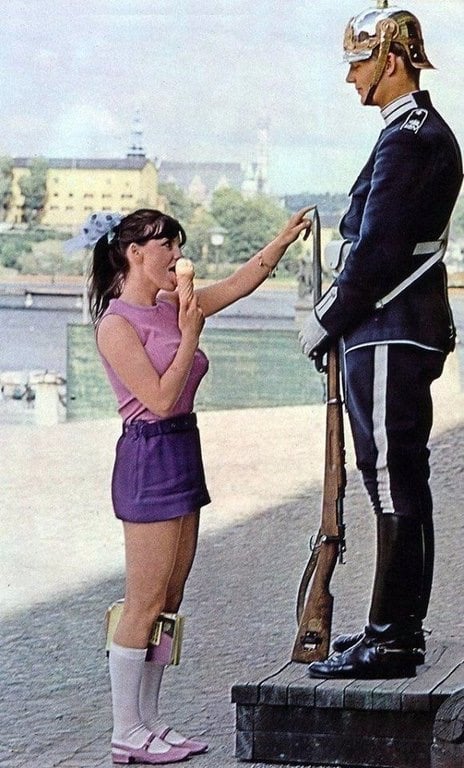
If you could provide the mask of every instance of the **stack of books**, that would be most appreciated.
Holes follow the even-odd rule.
[[[178,665],[180,661],[184,624],[184,617],[175,613],[161,613],[153,625],[149,640],[147,655],[147,660],[166,665]],[[106,617],[106,653],[109,654],[110,646],[123,609],[124,601],[118,600],[107,608]]]

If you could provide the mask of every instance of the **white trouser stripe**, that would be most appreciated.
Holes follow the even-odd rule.
[[[388,440],[386,426],[386,402],[388,367],[388,345],[378,345],[375,347],[374,360],[373,403],[373,410],[372,414],[374,443],[377,449],[376,472],[377,491],[382,513],[394,513],[394,507],[391,495],[390,478],[387,462]]]

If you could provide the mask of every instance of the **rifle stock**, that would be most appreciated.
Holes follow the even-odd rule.
[[[297,613],[298,629],[292,653],[292,661],[306,663],[327,658],[329,654],[333,607],[333,597],[330,591],[330,583],[338,557],[342,560],[344,549],[343,501],[346,482],[342,400],[340,389],[340,370],[338,341],[329,348],[326,366],[322,367],[320,358],[316,360],[316,366],[326,372],[326,415],[325,458],[323,492],[320,528],[309,560],[301,580],[297,602]],[[314,256],[320,261],[320,247]]]

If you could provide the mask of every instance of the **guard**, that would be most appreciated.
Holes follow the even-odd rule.
[[[379,107],[385,125],[367,162],[352,187],[350,205],[339,226],[344,247],[336,279],[311,312],[300,335],[301,348],[310,358],[322,353],[333,339],[342,339],[347,409],[359,468],[375,514],[377,529],[376,565],[367,626],[360,634],[339,636],[332,645],[336,653],[326,660],[309,664],[309,675],[320,678],[384,678],[413,676],[425,653],[423,622],[428,608],[433,576],[434,546],[428,441],[432,424],[431,383],[441,374],[447,354],[454,348],[455,330],[447,295],[447,281],[443,257],[446,250],[448,223],[462,183],[462,158],[454,135],[419,84],[421,69],[434,69],[425,52],[420,23],[413,14],[382,1],[351,19],[344,35],[344,55],[349,68],[346,80],[357,89],[362,105]]]

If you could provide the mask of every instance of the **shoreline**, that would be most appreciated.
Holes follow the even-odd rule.
[[[52,277],[48,275],[24,275],[20,274],[12,275],[4,275],[0,269],[0,296],[10,286],[14,288],[26,288],[30,286],[37,286],[43,288],[49,287],[52,289],[62,285],[70,289],[84,292],[86,287],[86,279],[81,276],[59,274]],[[290,293],[294,294],[296,303],[299,299],[298,292],[298,281],[296,275],[283,278],[278,275],[264,281],[255,291],[272,291]],[[464,273],[448,273],[448,290],[451,296],[459,296],[464,295]],[[195,278],[195,286],[203,287],[216,282],[214,278]],[[323,286],[323,291],[331,284],[327,281]]]

